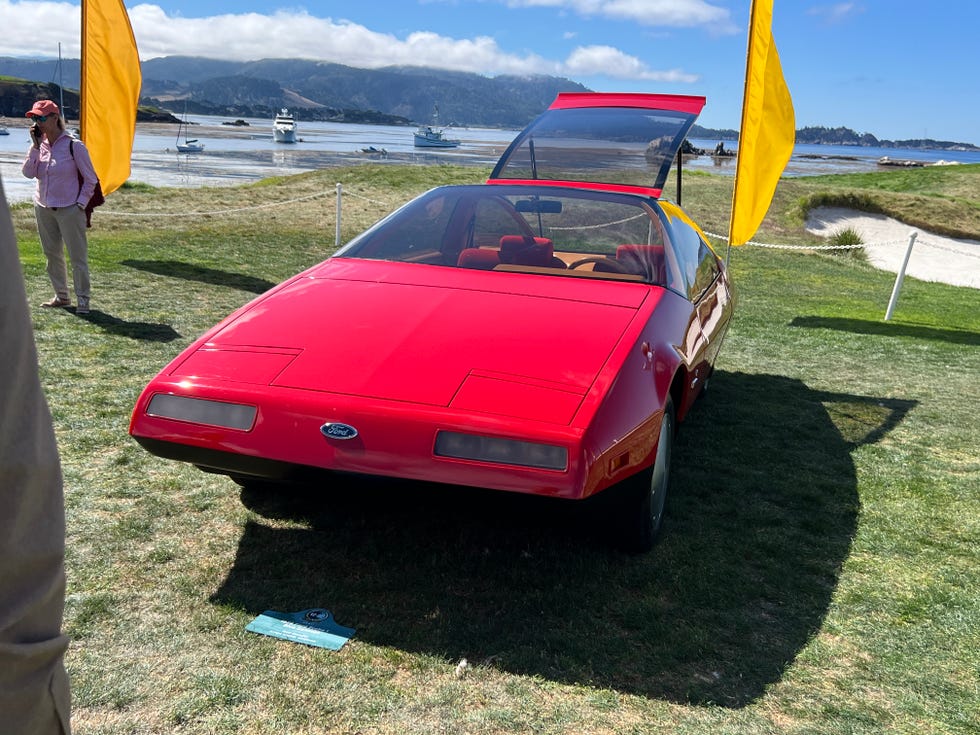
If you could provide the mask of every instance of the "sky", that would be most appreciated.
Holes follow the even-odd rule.
[[[235,60],[298,57],[369,68],[397,65],[430,66],[485,74],[545,74],[566,77],[593,90],[704,95],[708,101],[698,123],[709,128],[739,128],[750,0],[383,0],[334,2],[323,0],[160,0],[148,3],[126,2],[141,60],[180,54]],[[887,140],[926,138],[980,144],[980,2],[934,3],[888,0],[827,1],[821,0],[775,0],[772,27],[786,81],[793,98],[797,126],[846,127]],[[0,56],[55,57],[79,58],[80,3],[31,0],[0,0]]]

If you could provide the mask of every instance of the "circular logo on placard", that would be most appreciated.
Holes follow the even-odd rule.
[[[321,622],[329,618],[330,614],[327,610],[321,608],[319,609],[312,609],[306,612],[304,618],[311,622]]]

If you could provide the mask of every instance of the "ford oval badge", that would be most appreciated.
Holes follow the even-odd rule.
[[[321,433],[328,439],[350,440],[358,436],[358,431],[352,426],[342,423],[326,423],[320,427]]]

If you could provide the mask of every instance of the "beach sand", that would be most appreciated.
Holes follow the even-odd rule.
[[[864,243],[869,262],[881,269],[897,273],[903,263],[911,233],[917,233],[906,274],[921,280],[940,282],[953,285],[980,288],[980,241],[950,238],[923,231],[886,216],[842,208],[820,207],[811,211],[806,223],[806,229],[813,234],[828,237],[841,230],[849,228],[859,234]]]

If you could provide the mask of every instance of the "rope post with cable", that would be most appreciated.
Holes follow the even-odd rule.
[[[908,245],[902,265],[898,273],[889,302],[884,319],[886,321],[890,320],[894,310],[903,282],[906,270],[912,251],[914,243],[918,233],[913,231],[910,234]]]
[[[336,216],[335,247],[339,248],[341,240],[341,223],[342,201],[342,185],[339,181],[336,185]]]

